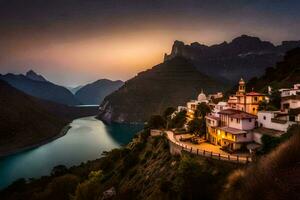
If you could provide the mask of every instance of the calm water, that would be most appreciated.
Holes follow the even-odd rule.
[[[0,189],[5,187],[18,178],[37,178],[41,176],[50,174],[53,167],[60,164],[68,166],[76,165],[89,160],[95,159],[100,157],[102,152],[117,148],[128,143],[130,141],[137,131],[141,130],[142,126],[140,125],[135,125],[115,124],[108,126],[93,117],[88,117],[75,120],[71,123],[72,127],[65,136],[42,146],[33,149],[0,159]]]

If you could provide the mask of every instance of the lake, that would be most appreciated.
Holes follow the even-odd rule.
[[[76,119],[71,124],[71,128],[66,135],[51,142],[33,149],[25,151],[0,159],[0,189],[6,187],[14,181],[20,178],[37,178],[45,175],[49,175],[54,166],[61,165],[70,166],[79,164],[83,162],[101,157],[102,151],[108,151],[115,148],[118,148],[129,143],[135,134],[142,129],[143,125],[119,124],[106,125],[93,117],[86,117],[84,118]]]

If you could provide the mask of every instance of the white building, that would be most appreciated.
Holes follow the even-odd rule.
[[[228,109],[230,108],[227,102],[221,102],[223,101],[219,102],[217,103],[219,104],[214,105],[214,107],[212,111],[212,114],[217,117],[219,117],[219,112],[223,110]]]
[[[284,97],[296,95],[300,93],[300,83],[296,84],[294,84],[293,88],[284,88],[278,90],[281,92],[281,97]]]
[[[281,110],[287,112],[291,109],[295,109],[300,108],[300,94],[297,95],[287,96],[282,97],[281,100]]]
[[[259,117],[257,119],[258,127],[264,127],[264,128],[276,130],[286,132],[291,125],[295,123],[289,120],[289,116],[287,113],[283,113],[279,111],[259,111],[257,116]]]
[[[195,110],[196,111],[198,104],[204,103],[208,104],[209,102],[206,96],[203,91],[202,89],[201,92],[198,96],[197,100],[192,100],[188,102],[187,103],[187,114],[189,119],[192,119],[194,115]]]

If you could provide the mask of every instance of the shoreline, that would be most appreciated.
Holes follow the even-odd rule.
[[[24,151],[25,151],[36,148],[40,146],[44,145],[53,141],[61,137],[65,136],[70,129],[71,128],[70,123],[68,125],[64,126],[60,132],[56,135],[50,138],[44,140],[36,144],[31,145],[23,147],[18,148],[14,150],[4,153],[0,154],[0,159],[2,159],[9,156],[20,153]]]

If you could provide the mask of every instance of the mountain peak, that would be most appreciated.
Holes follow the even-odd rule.
[[[47,81],[43,76],[38,74],[32,70],[29,70],[26,74],[25,76],[30,79],[36,81],[47,82]]]

